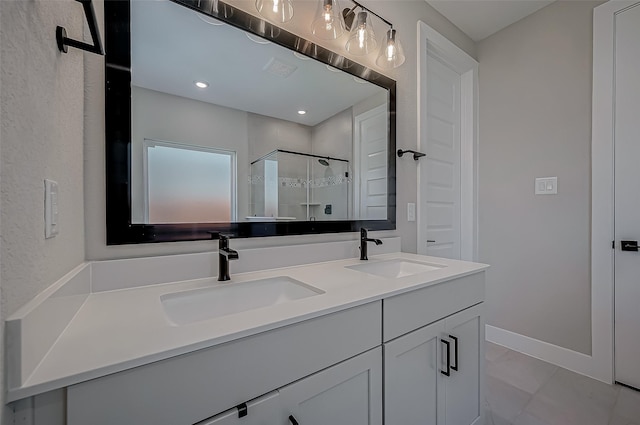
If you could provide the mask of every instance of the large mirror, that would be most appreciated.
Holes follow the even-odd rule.
[[[196,0],[162,1],[105,1],[107,62],[106,120],[107,138],[107,243],[113,244],[203,239],[224,231],[240,237],[351,231],[363,226],[372,229],[395,229],[395,81],[221,2]]]

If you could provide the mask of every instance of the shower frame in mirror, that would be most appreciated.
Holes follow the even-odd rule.
[[[156,224],[134,224],[131,219],[131,53],[130,0],[105,0],[105,41],[106,49],[105,74],[106,235],[107,244],[111,245],[216,239],[218,233],[225,233],[242,238],[326,233],[355,232],[363,227],[373,230],[390,230],[396,228],[396,162],[395,158],[396,140],[396,82],[377,72],[238,9],[216,0],[170,0],[176,3],[212,17],[329,65],[388,90],[388,101],[387,218],[383,220],[361,220],[258,222]]]

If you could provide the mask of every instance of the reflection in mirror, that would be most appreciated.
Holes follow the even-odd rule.
[[[144,224],[169,223],[208,223],[242,221],[387,219],[388,90],[212,18],[202,19],[203,15],[173,2],[136,0],[131,2],[131,36],[132,222]]]
[[[368,68],[250,14],[216,0],[110,0],[105,2],[106,84],[106,191],[107,245],[206,239],[223,232],[246,237],[357,231],[362,227],[381,230],[395,228],[395,81]]]
[[[331,219],[344,220],[349,219],[349,186],[351,182],[349,170],[349,161],[345,159],[327,157],[282,150],[277,150],[251,163],[251,207],[252,215],[246,219],[263,221],[276,220],[327,220]]]

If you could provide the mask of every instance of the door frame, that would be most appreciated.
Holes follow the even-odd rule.
[[[594,8],[593,33],[593,81],[592,114],[592,200],[591,251],[592,353],[589,376],[611,384],[614,380],[614,250],[611,242],[615,240],[614,228],[614,83],[615,15],[638,1],[630,1],[613,0]]]
[[[426,81],[427,51],[432,52],[451,67],[455,71],[461,75],[461,87],[460,170],[460,197],[461,219],[460,224],[461,260],[478,261],[478,192],[477,188],[478,176],[478,62],[434,29],[422,21],[418,21],[418,100],[417,104],[418,114],[418,150],[424,152],[426,148],[426,136],[427,86]],[[420,210],[422,186],[426,185],[421,180],[421,168],[426,163],[418,162],[417,201],[417,212],[418,244],[427,239],[426,226],[422,224],[424,219]],[[423,253],[419,245],[416,252]]]

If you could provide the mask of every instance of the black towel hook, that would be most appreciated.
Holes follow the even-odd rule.
[[[422,157],[426,156],[426,154],[412,150],[406,150],[398,149],[397,153],[398,157],[402,157],[404,153],[413,153],[413,158],[414,160],[418,160],[421,156]]]
[[[67,37],[66,28],[59,26],[56,27],[56,38],[58,47],[61,52],[66,53],[68,52],[68,46],[73,47],[101,55],[104,55],[104,53],[97,24],[95,12],[93,7],[92,0],[75,0],[82,3],[92,39],[93,45]]]

